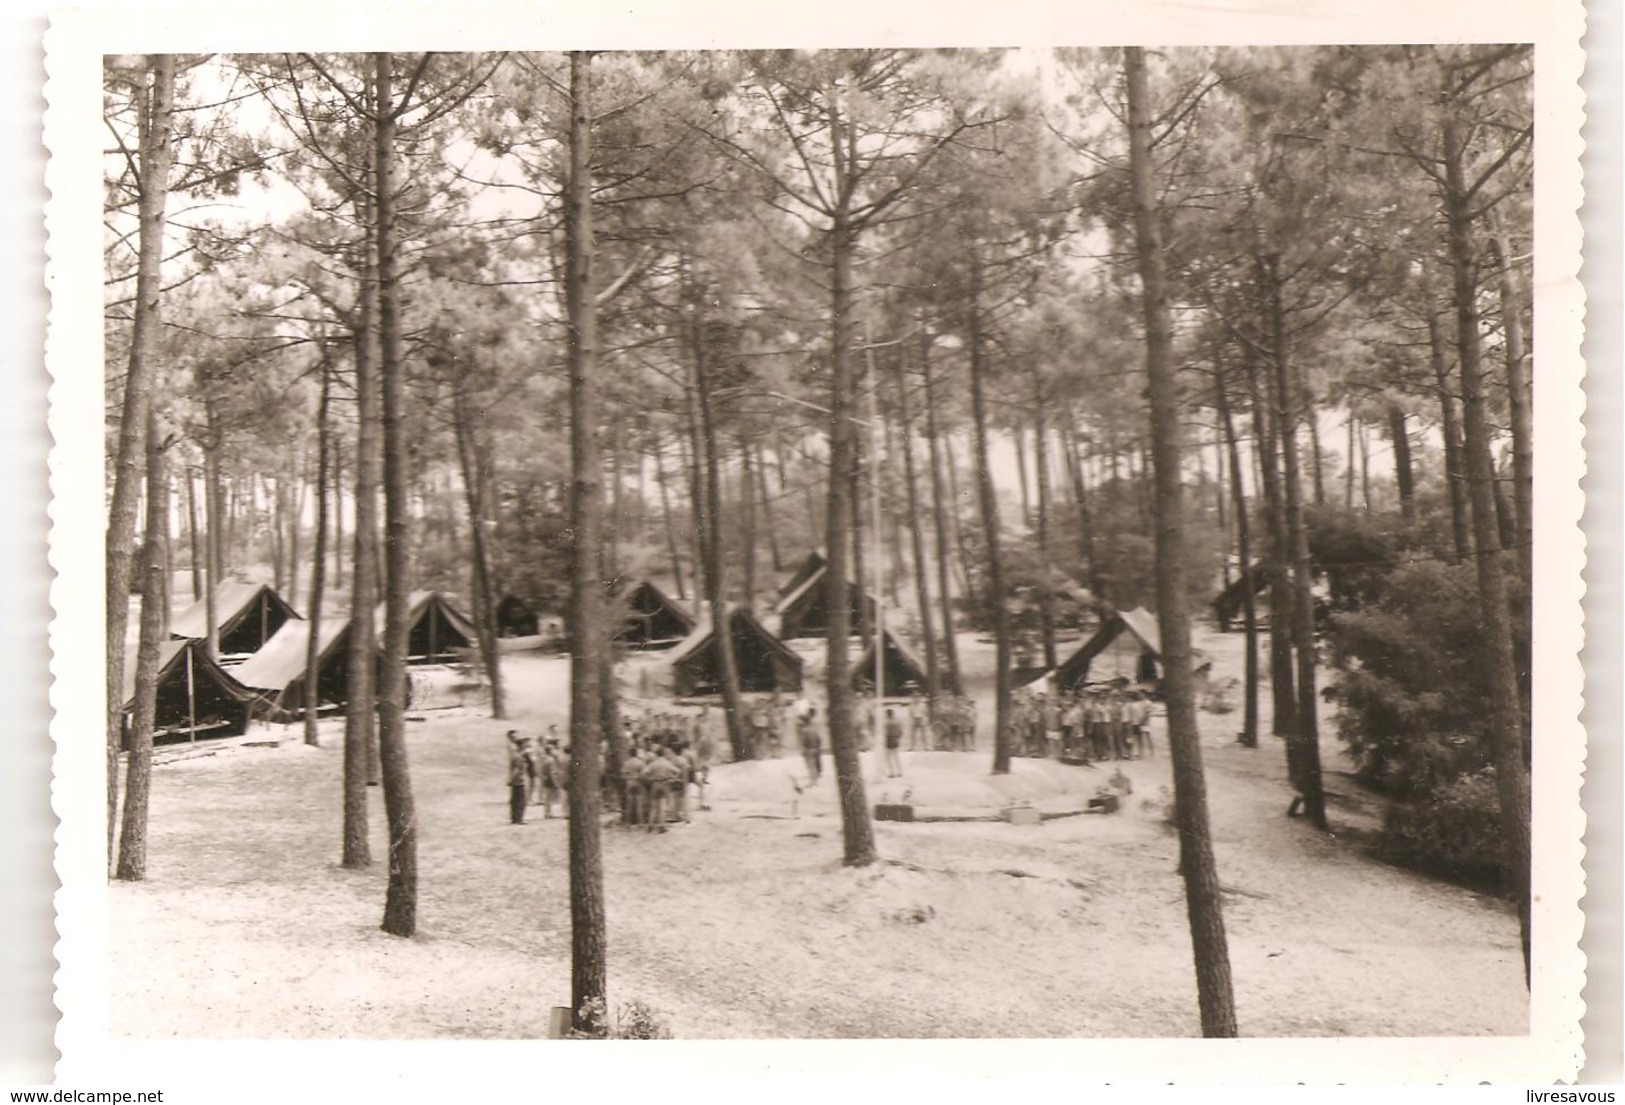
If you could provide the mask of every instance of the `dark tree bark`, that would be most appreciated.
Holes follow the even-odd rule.
[[[1051,497],[1046,446],[1045,396],[1042,375],[1034,370],[1034,445],[1037,493],[1037,535],[1040,560],[1044,574],[1040,595],[1040,613],[1044,663],[1047,670],[1053,670],[1059,664],[1051,580],[1052,564],[1049,534],[1050,501]]]
[[[346,553],[343,504],[344,469],[343,460],[343,435],[333,433],[330,427],[329,434],[331,488],[329,498],[332,509],[332,529],[329,544],[332,554],[332,582],[335,589],[341,589],[345,586],[344,567]]]
[[[145,878],[147,851],[147,832],[157,685],[160,654],[169,599],[169,581],[164,564],[167,553],[169,508],[165,462],[166,443],[159,439],[157,423],[149,403],[145,439],[147,477],[145,530],[143,545],[143,583],[136,663],[135,710],[131,728],[116,876],[120,880],[139,881]]]
[[[374,55],[377,110],[375,137],[376,218],[383,461],[383,496],[385,547],[385,619],[384,650],[378,696],[379,759],[389,834],[389,873],[382,927],[389,934],[408,938],[416,932],[417,884],[417,826],[405,734],[406,668],[408,644],[410,519],[404,403],[405,369],[401,352],[396,214],[395,140],[397,116],[408,103],[395,104],[393,89],[393,55],[384,51]]]
[[[1239,743],[1248,748],[1258,748],[1259,714],[1259,661],[1256,594],[1252,584],[1253,572],[1250,528],[1238,442],[1230,407],[1223,357],[1215,357],[1215,387],[1218,413],[1229,458],[1230,490],[1233,498],[1236,535],[1241,570],[1245,640],[1244,709],[1242,732],[1238,735]]]
[[[1432,293],[1428,287],[1428,325],[1430,344],[1430,361],[1438,390],[1441,415],[1441,432],[1444,440],[1445,470],[1451,508],[1452,533],[1455,556],[1459,562],[1472,556],[1471,520],[1463,465],[1461,437],[1457,400],[1451,377],[1444,333]]]
[[[850,490],[852,545],[852,577],[862,597],[857,607],[857,634],[860,641],[867,643],[874,639],[870,605],[867,600],[871,592],[870,584],[872,577],[866,566],[869,525],[867,505],[868,499],[864,492],[864,477],[868,452],[862,439],[854,435],[852,454],[853,460],[850,472]],[[837,602],[842,600],[832,591],[830,601]]]
[[[659,490],[668,555],[671,562],[677,596],[680,601],[687,601],[684,575],[676,537],[676,527],[671,507],[668,481],[658,428],[655,422],[650,422],[651,450],[655,467],[656,482]]]
[[[106,730],[105,735],[107,863],[112,866],[119,799],[118,761],[122,739],[123,689],[139,488],[144,455],[157,340],[161,325],[161,275],[166,204],[173,153],[170,142],[175,90],[175,56],[149,55],[146,68],[151,81],[138,90],[138,254],[133,327],[116,450],[105,547],[106,581]]]
[[[1525,297],[1520,274],[1515,266],[1510,242],[1497,208],[1491,207],[1489,214],[1492,233],[1490,240],[1491,257],[1497,269],[1503,331],[1510,430],[1512,441],[1513,495],[1515,514],[1514,548],[1526,595],[1532,589],[1533,501],[1532,395],[1523,319]]]
[[[931,335],[922,330],[920,356],[925,389],[927,425],[926,432],[930,466],[935,554],[938,580],[938,593],[942,608],[944,653],[948,671],[947,689],[954,695],[963,694],[963,686],[955,637],[949,560],[951,556],[945,512],[933,370],[930,357]]]
[[[1291,632],[1292,591],[1287,571],[1288,547],[1276,438],[1276,422],[1265,396],[1274,390],[1261,382],[1256,356],[1250,343],[1242,348],[1251,395],[1257,456],[1264,495],[1264,520],[1269,537],[1266,561],[1270,595],[1269,646],[1270,650],[1272,705],[1272,734],[1285,739],[1289,772],[1295,784],[1300,769],[1297,745],[1289,738],[1296,726],[1296,701]]]
[[[602,476],[597,440],[599,420],[599,345],[595,298],[596,268],[591,168],[593,115],[589,53],[578,51],[570,53],[570,139],[565,221],[568,254],[566,280],[571,390],[571,517],[572,521],[570,639],[571,654],[570,703],[569,861],[572,934],[571,1006],[577,1030],[598,1031],[588,1016],[591,1006],[607,1007],[607,941],[601,843],[601,743],[603,656],[607,637],[599,563],[603,511]]]
[[[968,314],[971,391],[976,446],[975,463],[988,570],[989,596],[993,608],[996,659],[995,682],[995,720],[993,774],[1008,774],[1012,754],[1009,723],[1012,696],[1010,624],[1000,543],[998,503],[989,465],[988,421],[984,379],[988,371],[985,342],[982,296],[983,266],[974,241],[968,243],[970,281],[966,306]]]
[[[331,372],[326,342],[321,345],[320,387],[316,419],[317,440],[316,477],[316,526],[312,561],[307,643],[303,692],[303,720],[304,742],[311,746],[318,746],[317,715],[319,704],[319,638],[324,597],[328,525],[329,433]]]
[[[1151,164],[1151,121],[1142,48],[1125,48],[1135,232],[1144,307],[1153,446],[1156,456],[1157,523],[1156,589],[1164,667],[1164,694],[1168,718],[1168,744],[1173,762],[1176,816],[1180,841],[1180,869],[1185,883],[1203,1036],[1232,1038],[1238,1034],[1219,881],[1213,856],[1191,668],[1188,616],[1185,605],[1179,390],[1171,355],[1172,337],[1166,294],[1162,233]]]
[[[204,566],[202,562],[202,546],[195,492],[195,476],[188,463],[182,470],[186,511],[188,540],[190,555],[190,576],[192,601],[197,602],[203,595]]]
[[[771,497],[768,486],[765,461],[761,443],[758,439],[754,444],[755,452],[755,462],[754,467],[762,512],[767,531],[772,565],[774,573],[782,573],[784,568],[777,526],[775,522]]]
[[[1303,494],[1298,452],[1297,429],[1301,416],[1298,410],[1282,306],[1278,255],[1271,253],[1257,258],[1262,285],[1266,291],[1270,341],[1276,385],[1277,423],[1279,428],[1288,548],[1292,563],[1292,634],[1296,655],[1297,717],[1289,741],[1297,743],[1299,775],[1294,781],[1302,797],[1305,817],[1318,829],[1327,829],[1318,740],[1317,648],[1315,640],[1311,561],[1302,505]]]
[[[742,433],[739,437],[739,446],[742,469],[741,476],[741,507],[742,539],[744,559],[744,605],[753,611],[756,605],[757,585],[757,532],[754,489],[755,475],[749,440]]]
[[[1033,529],[1034,519],[1025,452],[1025,436],[1024,429],[1018,418],[1011,428],[1012,445],[1018,474],[1023,526],[1029,530]]]
[[[489,508],[483,497],[484,480],[482,472],[487,466],[481,461],[481,450],[475,438],[477,431],[466,387],[466,374],[454,365],[453,376],[453,412],[454,431],[470,526],[472,561],[470,566],[476,631],[482,662],[491,691],[492,718],[506,719],[505,700],[495,622],[496,599],[491,578],[491,557],[487,540]]]
[[[1104,601],[1108,599],[1100,572],[1093,537],[1093,528],[1089,505],[1089,492],[1086,484],[1081,446],[1069,420],[1069,425],[1065,428],[1064,439],[1068,455],[1068,465],[1079,522],[1080,548],[1087,566],[1090,590],[1097,600]]]
[[[850,608],[844,600],[849,584],[847,548],[855,513],[849,478],[856,457],[852,416],[853,377],[850,352],[853,343],[852,262],[858,235],[849,218],[850,191],[843,183],[839,189],[842,204],[833,213],[829,235],[831,254],[831,378],[829,412],[830,465],[826,509],[826,585],[834,599],[829,604],[826,679],[829,724],[843,829],[843,862],[848,866],[868,866],[878,860],[857,742],[853,727],[849,656]],[[846,177],[843,151],[847,141],[838,111],[831,111],[831,145],[836,152],[837,180]]]
[[[1414,523],[1416,519],[1416,507],[1414,493],[1414,476],[1406,413],[1397,402],[1391,401],[1386,405],[1390,436],[1393,447],[1397,489],[1399,495],[1402,515],[1407,523]]]
[[[357,869],[371,866],[367,786],[378,782],[376,681],[378,672],[376,626],[379,583],[378,564],[378,487],[380,476],[378,384],[373,332],[377,283],[377,273],[371,201],[364,196],[357,199],[358,224],[362,229],[362,271],[353,341],[357,419],[357,438],[354,462],[354,559],[351,577],[351,617],[348,638],[348,695],[344,738],[342,867]]]
[[[1447,104],[1442,129],[1445,181],[1443,195],[1455,308],[1458,357],[1461,378],[1465,463],[1474,525],[1483,657],[1489,675],[1490,699],[1485,703],[1487,726],[1496,747],[1496,776],[1501,809],[1504,889],[1517,905],[1527,985],[1530,961],[1530,782],[1525,730],[1514,651],[1509,597],[1502,566],[1503,552],[1496,525],[1494,498],[1495,473],[1491,453],[1481,346],[1471,206],[1475,198],[1466,181],[1467,153],[1452,104]]]
[[[695,382],[693,391],[698,409],[697,465],[703,460],[705,536],[704,578],[714,631],[724,711],[735,761],[750,759],[752,750],[744,732],[737,663],[728,624],[727,544],[723,539],[722,516],[721,465],[712,399],[712,353],[707,336],[703,307],[706,297],[689,275],[683,291],[692,309],[688,314],[688,341]]]
[[[901,436],[901,450],[904,462],[904,477],[914,573],[915,593],[926,657],[927,675],[926,698],[931,721],[936,721],[937,697],[941,686],[936,638],[928,582],[928,572],[924,549],[924,530],[920,510],[914,456],[913,435],[904,358],[901,354],[893,360]]]

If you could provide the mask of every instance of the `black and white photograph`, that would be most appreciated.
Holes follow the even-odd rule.
[[[1216,1038],[1360,1045],[1329,1065],[1260,1062],[1236,1078],[1383,1077],[1399,1080],[1572,1079],[1579,1057],[1579,537],[1578,120],[1561,91],[1573,57],[1524,37],[1301,39],[1131,37],[1095,45],[893,44],[533,47],[228,51],[157,49],[98,53],[100,86],[55,100],[101,208],[52,245],[100,280],[73,366],[54,360],[55,495],[53,673],[80,689],[55,698],[62,885],[87,895],[94,998],[73,1023],[122,1055],[174,1042],[528,1041],[544,1063],[576,1041],[1064,1041],[1176,1081],[1166,1048]]]

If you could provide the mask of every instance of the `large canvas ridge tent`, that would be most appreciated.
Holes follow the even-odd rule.
[[[924,693],[928,682],[925,667],[917,654],[889,627],[883,634],[883,651],[881,659],[882,697],[900,697],[910,695],[915,689]],[[852,682],[854,689],[866,693],[872,692],[875,679],[875,664],[874,645],[871,639],[852,671]]]
[[[415,591],[408,596],[408,663],[416,665],[455,662],[464,658],[469,650],[477,647],[477,632],[472,620],[439,591]],[[375,622],[376,639],[382,646],[386,625],[387,603],[380,603],[376,609]]]
[[[263,713],[272,720],[291,720],[303,714],[310,622],[289,622],[258,652],[233,669],[233,675],[242,684],[260,695]],[[317,710],[348,704],[350,620],[330,619],[321,622],[317,635]]]
[[[613,601],[625,608],[627,613],[613,639],[625,647],[638,650],[668,649],[677,645],[696,630],[696,619],[652,581],[644,580],[627,589],[612,586]]]
[[[1233,621],[1241,615],[1245,604],[1247,587],[1251,587],[1254,595],[1261,595],[1269,589],[1269,573],[1266,565],[1260,562],[1255,564],[1232,581],[1217,595],[1210,606],[1221,631],[1229,631]],[[1261,620],[1267,622],[1267,612],[1260,611]]]
[[[1056,691],[1073,691],[1089,683],[1123,679],[1139,683],[1154,684],[1159,680],[1161,656],[1160,632],[1154,613],[1142,607],[1126,611],[1115,611],[1103,619],[1096,631],[1070,656],[1055,669],[1053,683]]]
[[[797,590],[811,577],[826,566],[826,560],[821,549],[810,551],[790,577],[777,590],[780,601]]]
[[[186,638],[163,642],[160,646],[154,736],[155,743],[167,743],[199,737],[217,738],[244,734],[256,694],[208,656],[202,640]],[[133,657],[125,664],[123,706],[126,735],[135,710],[136,661]]]
[[[783,639],[826,636],[828,630],[830,607],[827,565],[820,565],[799,586],[784,597],[775,609],[779,617],[779,636]],[[868,595],[854,582],[848,580],[847,589],[850,633],[857,633],[860,622],[860,603],[866,603],[869,620],[875,621],[877,605],[872,595]]]
[[[726,621],[732,644],[740,692],[757,693],[800,691],[803,679],[803,663],[800,657],[775,636],[745,607],[730,603],[726,608]],[[671,652],[675,692],[682,696],[715,694],[721,691],[720,660],[712,619],[708,616]]]
[[[218,643],[217,655],[228,660],[252,654],[268,642],[285,623],[301,616],[268,584],[232,581],[218,584],[213,589],[217,623]],[[172,639],[204,639],[207,635],[208,599],[196,601],[172,619],[170,629]]]
[[[496,630],[499,637],[507,638],[533,636],[540,633],[540,620],[535,610],[524,600],[513,594],[507,594],[498,604],[496,610]]]

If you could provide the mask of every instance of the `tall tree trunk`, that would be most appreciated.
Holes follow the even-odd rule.
[[[506,719],[505,700],[495,623],[496,598],[492,584],[491,558],[487,543],[489,508],[482,495],[483,485],[478,445],[474,440],[476,429],[466,389],[466,375],[457,369],[453,385],[454,429],[470,526],[472,558],[471,571],[476,633],[483,666],[491,689],[492,718]]]
[[[941,457],[947,473],[951,507],[949,518],[952,526],[957,554],[955,561],[962,593],[967,599],[974,598],[974,584],[982,581],[971,579],[970,568],[973,559],[967,544],[966,528],[962,515],[963,500],[958,478],[959,466],[952,450],[945,450]]]
[[[328,485],[330,461],[330,408],[331,374],[327,344],[321,344],[320,388],[316,419],[317,441],[316,502],[315,511],[316,529],[314,537],[308,619],[308,632],[303,693],[303,722],[304,742],[311,746],[318,746],[317,715],[320,702],[319,690],[320,658],[319,640],[325,587],[326,549],[328,538]]]
[[[939,434],[936,412],[934,376],[930,358],[931,334],[922,330],[920,356],[925,389],[927,424],[927,439],[930,467],[935,555],[938,580],[938,593],[942,606],[944,654],[948,670],[948,690],[955,695],[964,693],[955,635],[949,561],[951,557],[945,513],[943,483],[941,473]]]
[[[927,685],[925,689],[928,711],[933,723],[937,716],[937,700],[941,685],[936,637],[928,583],[928,575],[915,466],[913,435],[904,355],[894,359],[894,381],[898,398],[898,415],[901,433],[901,451],[904,462],[904,477],[914,573],[915,594],[925,652]]]
[[[344,476],[343,457],[343,434],[334,434],[330,428],[329,435],[331,484],[329,500],[332,508],[332,535],[329,543],[332,551],[332,583],[335,590],[342,590],[345,585],[343,570],[347,550],[345,545],[343,483]]]
[[[707,591],[704,574],[710,559],[707,549],[708,526],[705,520],[707,504],[701,458],[699,418],[691,380],[684,392],[685,433],[679,436],[682,467],[688,481],[691,517],[691,551],[696,602],[702,601]],[[729,722],[730,744],[739,740]]]
[[[669,558],[671,562],[677,596],[680,601],[687,601],[684,576],[676,538],[676,530],[671,508],[668,481],[657,423],[650,422],[651,446],[655,468],[655,476],[660,495],[665,534]]]
[[[1327,828],[1318,739],[1317,646],[1315,641],[1311,562],[1304,515],[1297,428],[1303,415],[1297,409],[1297,395],[1281,301],[1279,256],[1272,253],[1257,257],[1261,280],[1268,295],[1267,303],[1276,386],[1277,420],[1281,448],[1286,524],[1293,575],[1292,632],[1296,655],[1297,722],[1289,741],[1297,742],[1299,775],[1294,781],[1302,797],[1305,816],[1318,830]]]
[[[205,512],[208,548],[208,576],[205,594],[205,651],[210,658],[219,658],[219,626],[218,589],[222,579],[226,552],[229,545],[229,513],[223,507],[222,465],[220,453],[223,446],[217,402],[207,397],[204,402],[208,443],[204,458],[205,492]]]
[[[694,309],[689,314],[689,343],[694,375],[699,434],[697,463],[703,459],[706,541],[705,580],[714,633],[724,711],[735,761],[750,759],[752,750],[744,732],[737,663],[728,618],[727,543],[723,540],[722,515],[721,466],[712,401],[711,352],[703,330],[705,293],[690,280],[682,291]]]
[[[1346,459],[1344,477],[1344,500],[1343,507],[1346,512],[1352,512],[1354,501],[1354,481],[1357,455],[1356,450],[1357,417],[1351,408],[1346,423]]]
[[[1323,474],[1323,452],[1320,439],[1318,402],[1306,379],[1299,388],[1301,417],[1308,427],[1311,446],[1312,474],[1314,505],[1321,506],[1327,502]],[[1298,375],[1302,375],[1300,366]]]
[[[1081,446],[1073,428],[1074,420],[1069,418],[1069,424],[1065,428],[1064,439],[1068,453],[1068,464],[1079,521],[1081,551],[1086,562],[1090,589],[1096,600],[1103,601],[1107,599],[1094,543],[1092,522],[1089,505],[1089,493],[1086,484]]]
[[[291,605],[297,607],[298,603],[299,568],[300,564],[302,520],[307,497],[309,461],[307,456],[300,465],[301,470],[293,489],[290,520],[288,581],[290,590],[285,597]]]
[[[379,758],[389,836],[389,872],[382,928],[392,935],[408,937],[415,933],[417,898],[417,826],[405,735],[406,671],[408,647],[410,522],[406,430],[403,424],[405,372],[400,345],[398,260],[397,256],[395,136],[397,111],[393,90],[393,55],[385,51],[374,55],[376,91],[375,162],[383,470],[385,632],[383,662],[378,694]]]
[[[119,880],[144,880],[146,868],[148,815],[159,662],[169,595],[169,581],[163,565],[168,543],[168,499],[165,466],[166,443],[159,439],[157,421],[149,402],[145,438],[147,478],[145,531],[143,543],[143,583],[136,663],[135,710],[131,728],[116,875]]]
[[[1151,114],[1147,96],[1143,49],[1127,47],[1124,60],[1129,110],[1130,156],[1136,235],[1146,327],[1146,355],[1157,485],[1156,584],[1170,755],[1173,761],[1176,817],[1203,1036],[1232,1038],[1238,1034],[1219,881],[1212,849],[1191,666],[1188,617],[1185,605],[1179,390],[1171,355],[1172,337],[1166,297],[1162,234],[1151,165]]]
[[[1011,665],[1011,632],[1001,551],[998,503],[989,465],[988,423],[984,379],[988,371],[983,320],[981,259],[974,241],[969,244],[970,287],[967,300],[972,408],[975,431],[975,462],[989,580],[989,598],[992,605],[995,642],[995,720],[993,774],[1008,774],[1012,752],[1009,725],[1012,694]]]
[[[1025,451],[1025,433],[1018,416],[1011,429],[1012,446],[1018,475],[1022,513],[1022,525],[1031,531],[1033,525],[1033,514]]]
[[[1505,891],[1516,902],[1527,985],[1530,960],[1530,787],[1528,754],[1513,644],[1513,633],[1493,496],[1495,473],[1492,460],[1481,355],[1476,272],[1472,240],[1471,196],[1465,182],[1465,151],[1459,123],[1447,103],[1442,130],[1445,175],[1444,203],[1454,297],[1463,412],[1464,455],[1476,541],[1482,650],[1490,689],[1486,720],[1496,748],[1496,774],[1501,810]]]
[[[1287,569],[1289,550],[1277,453],[1277,421],[1266,398],[1274,388],[1261,382],[1256,355],[1251,344],[1242,346],[1250,390],[1261,482],[1264,492],[1264,521],[1269,537],[1266,561],[1270,595],[1269,641],[1272,701],[1272,734],[1285,739],[1289,773],[1295,782],[1300,769],[1297,744],[1289,738],[1296,728],[1296,701],[1291,632],[1292,591]]]
[[[118,762],[122,741],[123,689],[139,488],[161,316],[161,272],[164,249],[165,212],[173,153],[170,142],[175,86],[175,56],[159,54],[146,58],[150,83],[138,94],[138,255],[133,327],[115,460],[105,547],[106,581],[106,730],[105,735],[107,864],[112,866],[119,797]]]
[[[829,725],[843,830],[843,860],[846,866],[868,866],[878,860],[853,721],[849,658],[850,611],[845,600],[849,585],[847,544],[856,508],[849,498],[851,484],[848,478],[856,459],[852,413],[853,379],[851,352],[853,341],[852,263],[858,234],[849,221],[850,194],[845,177],[847,167],[841,154],[847,144],[838,109],[833,107],[830,116],[830,142],[835,154],[835,173],[842,204],[834,213],[829,238],[831,253],[831,377],[829,411],[830,464],[826,508],[826,585],[835,600],[829,603],[826,680]]]
[[[744,559],[744,593],[743,602],[746,608],[755,611],[757,591],[757,533],[754,486],[756,481],[749,440],[741,433],[739,440],[741,463],[741,501],[742,540]]]
[[[1441,413],[1441,430],[1444,441],[1445,471],[1451,508],[1452,533],[1455,555],[1459,562],[1473,555],[1466,481],[1463,465],[1461,438],[1457,402],[1451,380],[1445,337],[1430,285],[1424,289],[1428,297],[1428,325],[1430,344],[1430,362],[1438,389]]]
[[[1035,398],[1034,448],[1037,492],[1037,532],[1039,556],[1044,576],[1039,594],[1041,629],[1045,669],[1052,670],[1059,665],[1052,591],[1052,561],[1049,540],[1050,487],[1046,446],[1045,397],[1042,375],[1034,370]]]
[[[623,481],[622,464],[624,439],[623,435],[624,419],[617,418],[612,420],[608,435],[610,448],[610,495],[604,571],[609,578],[619,577],[619,546],[623,523],[622,508],[622,485]]]
[[[1416,507],[1414,495],[1414,476],[1406,413],[1397,402],[1390,400],[1387,405],[1387,415],[1394,454],[1396,485],[1400,500],[1402,515],[1407,523],[1414,523],[1416,519]]]
[[[601,845],[601,742],[603,653],[607,637],[598,557],[603,520],[602,474],[597,442],[599,418],[598,339],[591,161],[592,110],[589,53],[577,50],[570,55],[570,140],[565,222],[568,253],[566,280],[571,390],[571,601],[569,631],[571,652],[570,705],[569,861],[572,935],[571,1005],[577,1030],[599,1031],[589,1018],[592,1006],[607,1008],[607,940]]]
[[[380,576],[378,570],[378,486],[380,479],[378,380],[373,332],[377,286],[376,252],[371,201],[364,196],[357,201],[363,260],[353,347],[357,416],[357,438],[354,461],[354,560],[351,575],[351,616],[348,643],[347,703],[344,741],[342,866],[353,869],[370,867],[367,786],[378,782],[377,731],[377,692],[378,658],[376,622]]]
[[[1362,423],[1360,427],[1359,441],[1360,457],[1360,475],[1362,500],[1365,513],[1369,515],[1372,511],[1372,505],[1369,468],[1369,438],[1367,427]]]
[[[869,529],[864,504],[868,501],[864,493],[864,478],[868,451],[862,438],[855,435],[852,449],[853,461],[850,472],[850,491],[852,543],[852,576],[860,596],[856,611],[858,639],[866,644],[872,640],[871,608],[868,599],[871,593],[870,583],[873,577],[868,570],[866,563]],[[844,601],[842,594],[831,592],[829,602],[839,603]]]
[[[754,465],[763,516],[766,523],[773,571],[777,574],[783,572],[784,568],[778,532],[773,513],[772,502],[768,487],[765,461],[760,440],[754,443],[756,461]]]
[[[1215,374],[1217,407],[1229,459],[1230,490],[1233,498],[1233,514],[1236,524],[1238,555],[1240,563],[1245,637],[1243,728],[1237,739],[1244,747],[1257,748],[1259,727],[1259,658],[1257,624],[1257,609],[1251,546],[1251,536],[1238,441],[1230,408],[1223,357],[1215,357]]]
[[[182,470],[187,518],[187,526],[190,557],[190,571],[191,593],[193,602],[200,600],[203,594],[204,566],[202,562],[202,546],[195,492],[195,477],[189,462]]]
[[[1512,441],[1513,503],[1515,510],[1515,530],[1513,544],[1526,595],[1532,588],[1533,498],[1532,396],[1523,320],[1525,297],[1520,274],[1516,267],[1509,238],[1497,207],[1489,210],[1492,258],[1498,269],[1498,285],[1503,327],[1510,429]]]

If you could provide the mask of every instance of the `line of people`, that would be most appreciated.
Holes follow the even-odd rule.
[[[1150,725],[1152,710],[1151,695],[1146,691],[1115,686],[1108,688],[1089,688],[1078,694],[1018,691],[1013,704],[1013,728],[1018,755],[1090,762],[1142,758],[1156,755]]]

